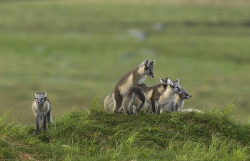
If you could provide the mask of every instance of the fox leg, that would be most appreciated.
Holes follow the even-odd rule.
[[[38,135],[39,129],[39,122],[40,118],[37,114],[36,119],[36,128],[33,134],[34,135]]]
[[[133,114],[133,103],[132,105],[133,101],[133,98],[131,94],[127,94],[123,100],[122,105],[124,112],[126,112],[129,116],[129,114]]]
[[[43,118],[43,125],[42,126],[43,130],[46,130],[46,115],[44,115]]]
[[[113,98],[114,96],[114,107],[113,112],[117,114],[119,110],[122,105],[123,97],[119,92],[115,92]]]
[[[139,113],[144,104],[146,99],[144,98],[146,97],[141,97],[140,100],[142,102],[139,103],[137,108],[136,109],[136,113]]]
[[[175,108],[176,104],[177,103],[173,102],[170,104],[170,106],[167,111],[170,112],[175,112]]]
[[[48,111],[46,118],[47,118],[47,122],[50,123],[51,121],[51,116],[50,112],[52,111]]]
[[[163,105],[162,104],[158,104],[157,111],[156,109],[156,114],[160,114],[161,110]]]
[[[153,98],[151,98],[151,107],[152,113],[156,113],[156,107],[154,106],[156,106],[155,102]]]

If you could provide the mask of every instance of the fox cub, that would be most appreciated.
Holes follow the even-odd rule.
[[[155,107],[162,92],[166,89],[167,85],[167,82],[168,78],[164,78],[166,79],[160,79],[160,84],[151,87],[147,87],[145,86],[144,88],[136,86],[131,88],[128,93],[125,97],[123,101],[123,105],[124,111],[128,114],[132,114],[138,112],[139,112],[142,107],[148,109],[149,112],[155,113]],[[134,105],[136,107],[135,112],[133,109]],[[151,107],[151,109],[148,108]]]
[[[49,99],[47,98],[47,94],[44,90],[44,92],[37,92],[39,91],[35,92],[35,99],[32,104],[32,109],[35,116],[36,122],[36,128],[34,132],[34,135],[37,135],[39,132],[39,121],[41,118],[42,122],[42,129],[45,130],[46,130],[46,120],[48,123],[53,122],[51,114],[51,105]]]
[[[158,104],[157,113],[159,114],[165,112],[174,112],[175,110],[178,94],[180,88],[179,79],[176,79],[173,83],[169,78],[168,81],[167,85],[168,85],[166,89],[162,94],[159,99]]]
[[[155,63],[155,61],[151,61],[148,59],[147,59],[144,61],[135,68],[123,76],[118,82],[113,92],[114,107],[113,111],[114,113],[118,113],[119,110],[122,105],[123,100],[125,95],[127,94],[130,89],[131,88],[137,85],[142,83],[145,79],[147,75],[148,76],[152,78],[154,77],[153,71],[153,67]]]

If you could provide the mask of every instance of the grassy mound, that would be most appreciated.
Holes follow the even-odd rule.
[[[212,112],[203,114],[194,112],[188,113],[169,113],[158,115],[149,114],[142,112],[140,114],[129,116],[124,114],[116,115],[93,108],[88,112],[84,110],[79,112],[74,110],[65,114],[52,125],[49,128],[46,132],[42,132],[37,136],[32,136],[34,128],[22,125],[15,121],[8,123],[6,121],[6,115],[0,117],[0,160],[8,159],[29,160],[110,160],[219,160],[236,160],[249,160],[250,146],[250,125],[237,124],[229,116],[229,112]]]

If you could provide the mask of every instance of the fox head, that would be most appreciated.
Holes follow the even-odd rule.
[[[43,105],[47,98],[47,92],[46,91],[42,92],[36,91],[35,94],[35,100],[38,105]]]
[[[147,59],[141,63],[139,67],[142,68],[143,68],[144,74],[152,78],[154,77],[153,69],[155,62],[155,60],[151,61],[148,59]]]
[[[173,83],[169,78],[168,81],[167,85],[169,85],[169,87],[174,91],[172,92],[176,92],[177,93],[181,87],[180,86],[179,81],[178,77]]]
[[[180,98],[183,99],[190,99],[191,98],[191,94],[190,96],[187,91],[185,89],[181,88],[180,87],[179,94]]]

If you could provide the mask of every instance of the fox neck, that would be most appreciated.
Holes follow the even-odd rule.
[[[167,85],[165,84],[159,84],[157,87],[157,89],[160,94],[164,92],[165,89],[166,91]]]
[[[178,93],[175,94],[177,102],[180,102],[178,101],[183,100],[179,95]]]
[[[175,94],[174,90],[169,86],[166,88],[166,92],[165,90],[164,95],[170,97],[170,96],[174,96]]]
[[[180,95],[176,93],[175,96],[176,100],[176,104],[178,107],[181,100],[182,100],[180,96],[178,96]]]
[[[144,69],[142,67],[138,67],[131,73],[133,76],[133,85],[135,85],[143,83],[146,78],[146,75],[144,73]]]
[[[45,101],[43,104],[39,104],[37,103],[38,108],[41,109],[44,107],[45,103]]]

